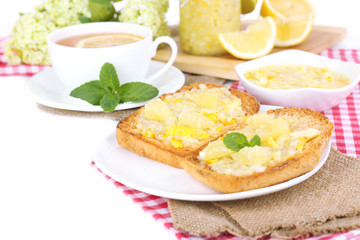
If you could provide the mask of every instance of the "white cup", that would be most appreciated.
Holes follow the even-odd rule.
[[[49,53],[53,69],[65,88],[71,90],[89,81],[99,79],[100,71],[104,63],[108,62],[114,65],[121,84],[137,81],[153,84],[168,70],[175,60],[177,53],[177,46],[175,42],[172,38],[164,36],[158,38],[153,41],[152,31],[147,27],[135,24],[116,22],[99,22],[93,23],[80,24],[62,28],[51,33],[47,38]],[[143,37],[140,41],[118,46],[99,48],[84,48],[70,47],[57,44],[58,41],[71,37],[97,33],[101,34],[106,33],[121,33],[137,35]],[[165,43],[169,44],[172,50],[172,54],[169,60],[161,69],[149,76],[147,76],[152,57],[156,54],[157,48],[160,43]]]

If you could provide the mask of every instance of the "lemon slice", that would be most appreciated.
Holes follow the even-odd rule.
[[[274,20],[270,17],[264,17],[266,18],[261,18],[255,22],[251,23],[246,30],[242,31],[232,32],[219,34],[219,40],[222,46],[232,55],[238,58],[245,59],[252,59],[260,57],[265,55],[269,53],[273,48],[275,43],[276,35],[276,26]]]
[[[75,47],[82,48],[101,48],[118,46],[135,42],[140,40],[142,39],[138,36],[127,34],[101,34],[97,35],[84,38],[80,40],[76,43]]]
[[[287,18],[295,15],[312,14],[310,13],[315,14],[315,10],[311,3],[307,0],[263,0],[263,2],[261,6],[260,14],[264,17],[268,16],[277,17]]]
[[[288,47],[296,45],[301,43],[307,39],[312,30],[313,24],[313,18],[314,20],[313,14],[308,14],[306,15],[296,15],[285,19],[281,18],[274,18],[276,25],[277,29],[277,33],[275,45],[277,47]]]

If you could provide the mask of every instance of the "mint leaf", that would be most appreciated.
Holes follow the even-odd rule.
[[[233,132],[225,135],[223,141],[226,147],[232,150],[237,152],[241,149],[245,147],[252,147],[256,145],[260,146],[261,140],[259,136],[257,135],[254,136],[249,143],[247,137],[243,134],[235,132]]]
[[[255,135],[250,141],[249,143],[251,147],[256,146],[254,145],[260,146],[261,142],[261,138],[257,135]]]
[[[112,3],[111,4],[111,0],[89,0],[89,7],[91,15],[91,21],[94,22],[99,22],[106,21],[112,18],[115,12],[115,9]]]
[[[109,93],[114,93],[119,90],[120,84],[115,68],[111,63],[104,63],[102,67],[100,73],[100,81],[106,90],[107,89]]]
[[[114,110],[119,103],[130,102],[143,102],[151,99],[157,96],[159,93],[158,89],[151,85],[145,83],[139,82],[132,82],[124,84],[120,86],[120,83],[115,69],[113,65],[109,63],[105,63],[101,69],[100,76],[100,80],[94,80],[86,83],[78,87],[71,91],[70,96],[84,100],[94,105],[100,105],[105,112],[110,112]]]
[[[223,140],[224,143],[226,147],[234,151],[238,152],[240,149],[249,145],[248,141],[245,135],[236,132],[226,134]]]
[[[101,99],[100,102],[100,104],[102,108],[105,112],[109,112],[114,111],[114,110],[119,103],[120,101],[120,96],[117,94],[106,93]]]
[[[106,90],[100,82],[99,80],[95,80],[88,82],[78,87],[71,91],[70,96],[84,100],[94,105],[100,105],[100,101],[102,98],[107,92]]]
[[[151,99],[157,96],[159,93],[158,89],[153,86],[152,85],[140,82],[132,82],[121,85],[118,91],[118,93],[121,98],[121,103],[126,102],[143,102]]]

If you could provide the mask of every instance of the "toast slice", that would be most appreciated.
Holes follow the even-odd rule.
[[[299,109],[290,107],[286,107],[253,115],[246,120],[246,126],[242,125],[235,129],[235,132],[244,134],[249,140],[256,135],[260,136],[261,142],[260,146],[244,147],[237,151],[232,150],[225,146],[231,134],[210,143],[200,152],[198,157],[190,160],[181,162],[184,170],[189,174],[206,185],[214,189],[224,193],[231,193],[261,188],[280,183],[299,176],[312,170],[318,162],[324,150],[330,139],[333,129],[333,124],[321,113],[307,109]]]
[[[256,98],[247,93],[234,89],[210,83],[195,83],[191,85],[183,87],[174,93],[163,95],[149,103],[131,115],[119,122],[116,129],[116,137],[119,145],[147,158],[153,159],[177,168],[181,168],[181,162],[195,157],[202,148],[209,142],[216,139],[223,134],[236,126],[236,122],[259,111],[260,105]]]

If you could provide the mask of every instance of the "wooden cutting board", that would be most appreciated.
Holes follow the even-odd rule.
[[[235,67],[236,65],[245,61],[236,58],[230,55],[218,56],[201,56],[191,55],[184,52],[179,48],[178,54],[174,64],[177,68],[184,72],[217,77],[223,78],[225,79],[239,81],[235,71]],[[272,53],[288,49],[295,49],[302,50],[314,53],[318,53],[336,44],[346,37],[347,30],[339,27],[323,26],[313,26],[313,30],[307,39],[302,44],[289,48],[274,48]],[[171,52],[170,47],[165,47],[165,48],[158,50],[156,56],[152,59],[165,62],[169,59]],[[173,26],[171,35],[178,44],[179,40],[177,27]]]

